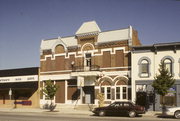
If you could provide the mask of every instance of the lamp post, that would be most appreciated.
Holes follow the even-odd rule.
[[[9,90],[9,95],[11,101],[12,92],[11,87]]]
[[[9,97],[11,103],[12,101],[11,102],[12,93],[12,89],[10,87],[9,92]]]

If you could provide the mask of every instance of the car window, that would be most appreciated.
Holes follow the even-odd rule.
[[[115,107],[122,107],[124,105],[121,103],[116,103]]]
[[[124,107],[129,107],[130,105],[130,104],[125,102],[124,105]]]

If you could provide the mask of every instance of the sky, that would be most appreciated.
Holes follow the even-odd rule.
[[[177,42],[180,41],[180,0],[0,0],[0,70],[5,69],[23,68],[30,67],[35,67],[40,65],[40,48],[41,40],[46,39],[69,36],[73,36],[81,25],[83,22],[95,20],[102,31],[103,31],[127,28],[130,24],[131,26],[138,31],[139,38],[141,41],[142,45],[149,45],[157,43]]]

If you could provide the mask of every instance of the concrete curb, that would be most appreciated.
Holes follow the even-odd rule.
[[[30,109],[32,108],[29,109],[28,107],[27,109],[23,108],[18,108],[14,109],[10,108],[12,109],[6,108],[2,108],[1,107],[0,112],[16,112],[31,113],[51,113],[58,114],[77,115],[75,114],[80,115],[93,115],[93,113],[91,111],[85,110],[67,109],[55,109],[55,110],[51,112],[47,109],[35,108]],[[144,117],[156,117],[162,113],[160,112],[149,111],[144,114],[141,115]]]

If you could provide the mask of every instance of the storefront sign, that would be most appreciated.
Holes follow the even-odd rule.
[[[14,104],[19,104],[26,105],[30,105],[28,106],[32,105],[32,103],[29,99],[28,101],[15,101]]]
[[[0,79],[0,83],[14,82],[25,82],[34,81],[38,81],[38,76],[37,75],[34,75],[30,76],[21,76],[7,77],[1,77]]]

